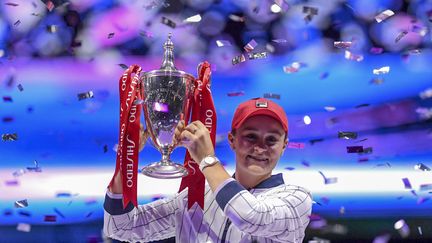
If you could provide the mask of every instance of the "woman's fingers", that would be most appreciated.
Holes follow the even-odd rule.
[[[180,139],[180,135],[184,129],[185,124],[184,120],[180,120],[174,132],[174,136],[173,140],[174,144],[177,144]]]

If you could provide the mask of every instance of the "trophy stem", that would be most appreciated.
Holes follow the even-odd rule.
[[[165,151],[162,151],[162,155],[161,164],[165,166],[170,164],[171,163],[170,154],[167,150],[163,150]]]

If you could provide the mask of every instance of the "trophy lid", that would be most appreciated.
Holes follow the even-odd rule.
[[[164,44],[164,55],[162,64],[160,70],[172,71],[177,70],[174,64],[174,52],[173,54],[174,45],[171,39],[172,34],[170,33],[169,32],[167,41]]]
[[[163,46],[164,48],[164,54],[162,64],[160,68],[160,69],[150,71],[143,73],[143,78],[150,78],[160,76],[168,76],[166,75],[172,76],[183,77],[188,79],[193,80],[195,79],[193,75],[177,69],[174,64],[174,55],[173,48],[174,50],[174,45],[171,39],[172,34],[170,33],[168,34],[168,38],[166,41]]]

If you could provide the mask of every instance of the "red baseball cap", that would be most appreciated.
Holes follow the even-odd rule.
[[[244,102],[239,105],[236,110],[232,122],[232,129],[236,129],[242,125],[244,121],[249,118],[256,115],[266,115],[271,117],[279,121],[283,128],[286,133],[288,132],[288,121],[287,116],[283,108],[274,102],[270,100],[263,98],[255,98]]]

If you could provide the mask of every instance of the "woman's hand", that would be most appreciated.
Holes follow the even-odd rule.
[[[187,148],[192,158],[195,162],[200,163],[202,159],[209,155],[214,155],[214,148],[211,139],[209,130],[205,126],[201,121],[195,121],[186,126],[184,120],[181,120],[176,128],[174,136],[174,143]]]

